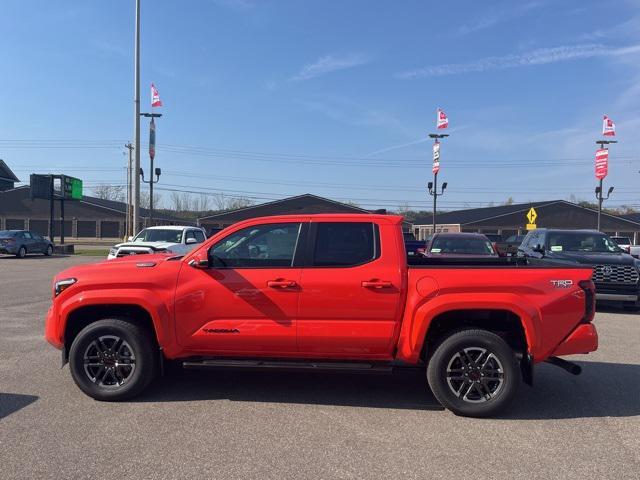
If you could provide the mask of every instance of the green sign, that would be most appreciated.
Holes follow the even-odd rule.
[[[82,180],[72,177],[66,176],[66,175],[62,177],[62,184],[63,198],[67,199],[76,200],[81,200],[83,195],[83,184]]]

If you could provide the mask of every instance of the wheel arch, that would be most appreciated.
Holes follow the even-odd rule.
[[[74,340],[81,331],[89,325],[103,319],[116,318],[130,321],[131,323],[141,327],[145,330],[154,341],[156,345],[160,345],[153,319],[149,311],[137,304],[93,304],[78,307],[68,313],[64,330],[64,348],[63,353],[64,357],[64,361],[68,361],[68,353]]]

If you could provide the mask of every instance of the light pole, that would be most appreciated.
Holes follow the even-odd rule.
[[[595,193],[598,200],[597,226],[597,230],[600,231],[601,225],[601,217],[602,207],[603,201],[608,199],[613,191],[615,187],[610,187],[606,197],[603,197],[603,178],[599,178],[599,185],[595,189]],[[608,140],[599,140],[595,142],[600,148],[605,150],[605,145],[614,144],[618,141]]]
[[[442,185],[441,191],[439,194],[437,180],[439,169],[439,164],[440,154],[439,147],[440,143],[439,140],[448,137],[448,134],[429,134],[428,136],[436,141],[435,142],[433,152],[433,170],[434,178],[433,182],[428,182],[428,190],[430,195],[433,196],[433,234],[436,234],[436,221],[437,199],[438,196],[442,196],[447,186],[446,181]]]
[[[135,28],[134,53],[134,168],[134,172],[140,171],[140,0],[136,0]],[[133,210],[132,229],[134,236],[139,227],[140,187],[140,179],[138,175],[134,175],[133,188],[134,192],[132,200],[133,204]]]
[[[163,114],[155,113],[142,113],[139,115],[150,118],[149,145],[150,169],[150,180],[144,180],[144,173],[142,168],[139,169],[142,181],[149,184],[150,188],[149,205],[149,219],[150,225],[153,218],[153,212],[154,208],[153,199],[153,184],[158,183],[161,173],[161,169],[159,168],[154,169],[155,147],[155,143],[156,135],[154,118],[160,118]],[[153,178],[154,172],[158,178],[154,181]]]

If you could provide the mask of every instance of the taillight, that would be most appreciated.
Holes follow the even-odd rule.
[[[581,287],[585,293],[585,313],[583,319],[582,317],[581,323],[590,323],[593,321],[595,314],[596,299],[595,298],[595,283],[591,280],[584,280],[579,282],[580,289]]]

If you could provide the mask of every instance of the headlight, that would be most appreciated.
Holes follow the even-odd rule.
[[[113,256],[117,256],[117,249],[115,248],[110,248],[109,253],[109,255]]]
[[[55,281],[54,290],[55,296],[57,296],[69,287],[77,282],[77,279],[73,278],[69,278],[67,279],[63,279],[56,282]]]

